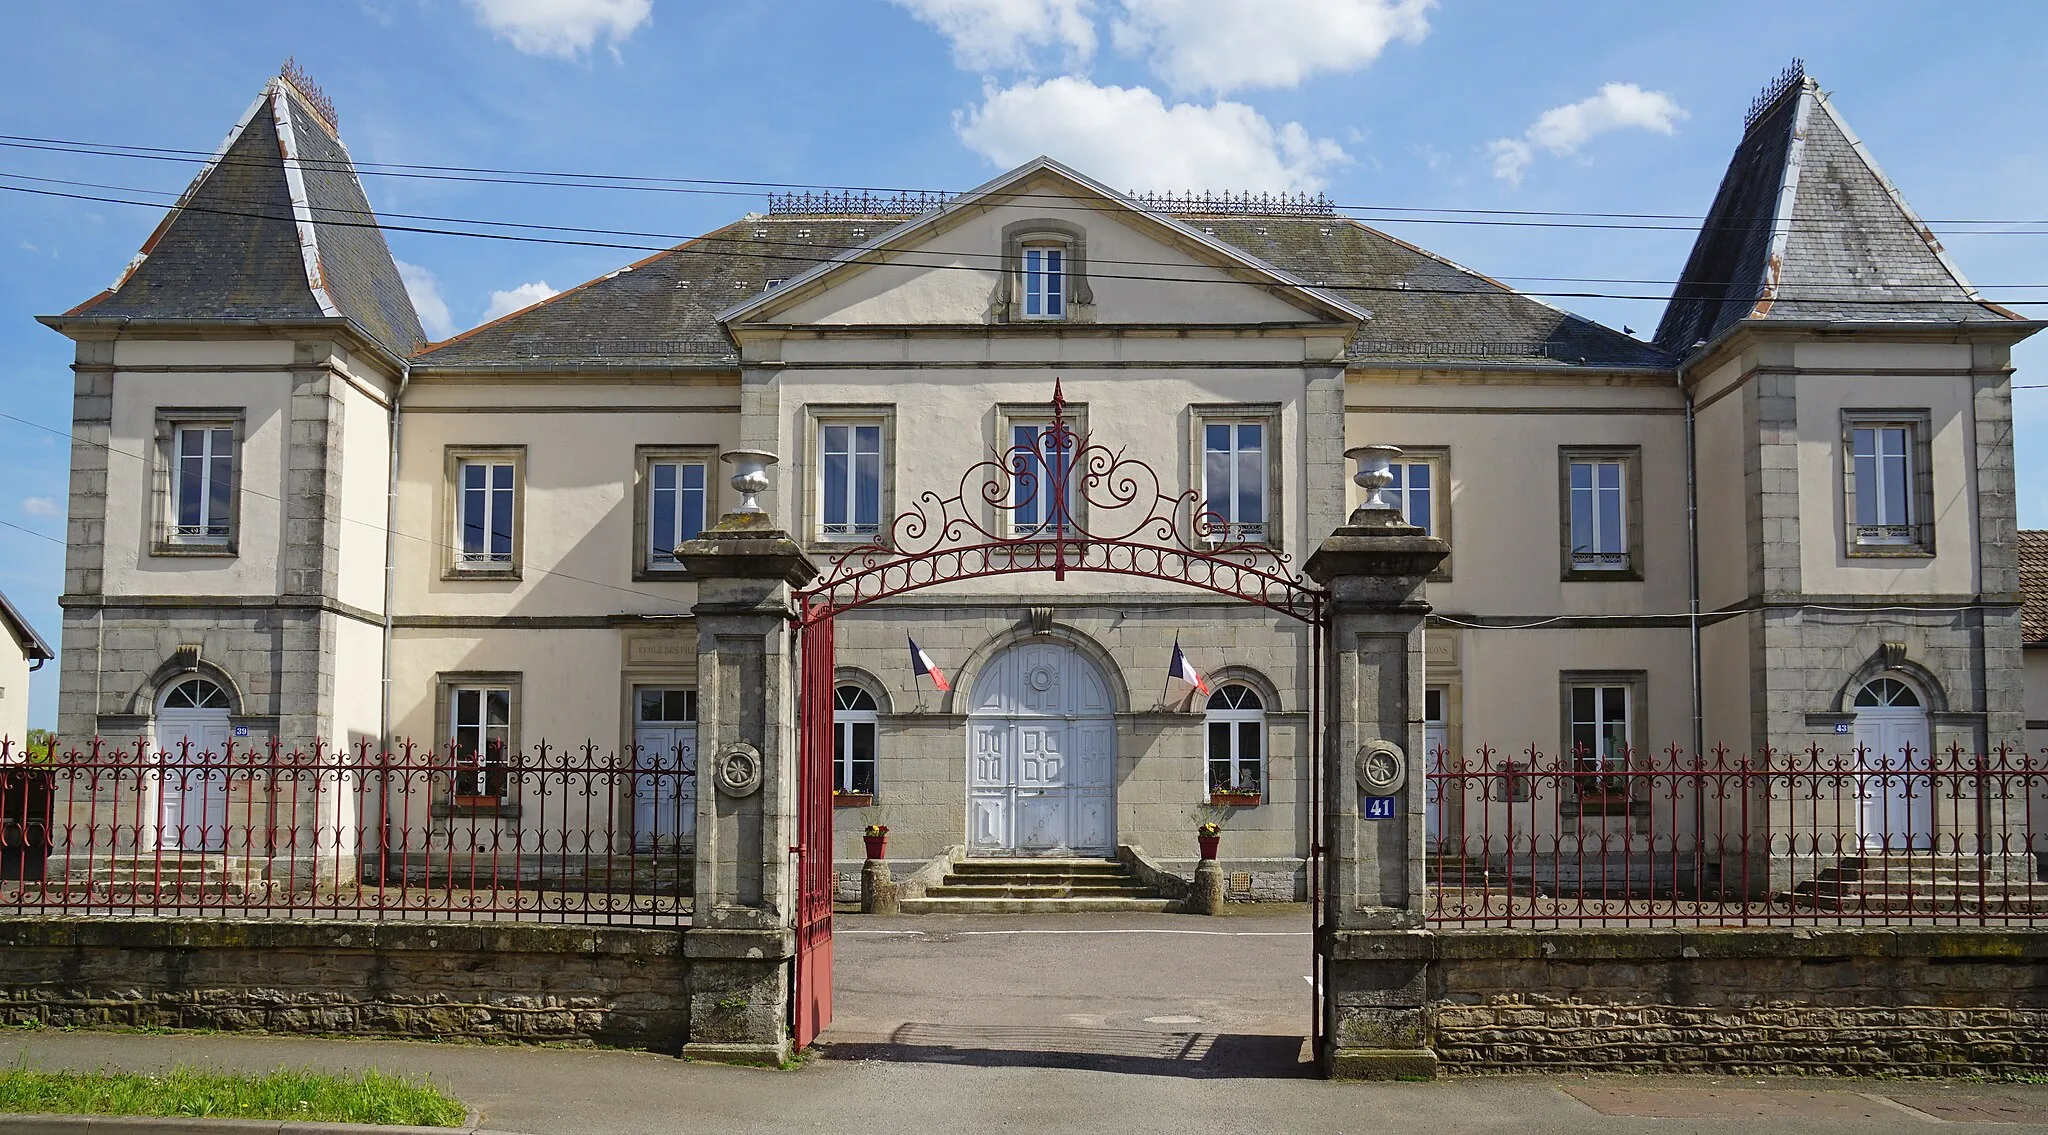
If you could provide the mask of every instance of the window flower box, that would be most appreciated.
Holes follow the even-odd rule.
[[[1209,794],[1209,804],[1217,806],[1246,807],[1256,807],[1262,803],[1262,793],[1257,790],[1212,789]]]
[[[872,806],[875,801],[874,793],[849,792],[836,789],[833,794],[833,807],[838,808],[855,808]]]

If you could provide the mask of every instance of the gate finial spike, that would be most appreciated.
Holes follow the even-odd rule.
[[[1064,423],[1064,409],[1066,402],[1064,398],[1061,380],[1056,376],[1052,404],[1055,430],[1057,437],[1057,432]]]

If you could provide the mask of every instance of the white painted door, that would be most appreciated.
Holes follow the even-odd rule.
[[[671,850],[693,839],[695,820],[696,725],[692,724],[657,723],[637,723],[635,737],[637,753],[634,779],[635,833],[636,846],[644,850]]]
[[[1107,685],[1095,665],[1064,644],[1035,642],[1017,645],[992,660],[976,679],[969,705],[969,852],[984,855],[1108,855],[1115,850],[1115,731]]]
[[[1928,723],[1924,711],[1916,707],[1858,708],[1854,725],[1855,751],[1861,755],[1857,790],[1860,845],[1864,851],[1924,850],[1932,847],[1932,784],[1925,772],[1931,767]]]
[[[221,709],[167,709],[160,710],[156,722],[156,746],[163,755],[160,762],[158,847],[168,850],[219,851],[227,847],[227,770],[224,756],[231,732],[227,710]]]

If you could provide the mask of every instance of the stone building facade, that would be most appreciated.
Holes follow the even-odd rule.
[[[1158,491],[1297,565],[1357,502],[1343,453],[1366,442],[1403,446],[1396,503],[1454,551],[1429,585],[1427,732],[1449,759],[1588,745],[1622,761],[1669,746],[1991,745],[2023,733],[2008,351],[2038,327],[1978,297],[1810,79],[1794,74],[1759,100],[1657,336],[1646,342],[1561,311],[1309,200],[1130,197],[1043,158],[951,198],[775,197],[766,210],[442,343],[427,344],[378,230],[352,223],[370,210],[330,118],[288,80],[274,81],[113,287],[47,324],[78,341],[61,732],[162,745],[236,735],[393,744],[404,738],[513,755],[543,741],[692,755],[696,669],[693,584],[671,549],[736,501],[718,457],[743,448],[779,455],[765,507],[824,563],[886,530],[890,517],[957,494],[991,530],[1030,540],[1045,521],[961,482],[976,462],[1033,459],[1057,381],[1081,430],[1157,475]],[[1147,852],[1172,865],[1192,861],[1194,819],[1220,787],[1256,790],[1230,811],[1229,867],[1242,895],[1299,895],[1307,844],[1308,630],[1273,612],[1152,580],[1109,575],[966,580],[879,602],[839,620],[840,857],[854,870],[863,824],[888,824],[893,855]],[[591,804],[625,830],[688,838],[689,819],[620,800]],[[1072,749],[1071,773],[1033,782],[1017,754],[1046,743]],[[1167,675],[1176,643],[1206,676],[1213,700]],[[953,679],[942,692],[912,672],[911,638]],[[1442,840],[1477,822],[1448,800],[1429,819]]]

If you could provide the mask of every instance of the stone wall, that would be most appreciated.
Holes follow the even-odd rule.
[[[1866,929],[1461,931],[1430,934],[1425,1029],[1446,1072],[1553,1070],[1928,1075],[2039,1073],[2048,1069],[2048,931],[1911,928]]]
[[[539,1043],[588,1043],[680,1052],[688,1027],[687,971],[681,930],[498,924],[0,918],[0,1024],[69,1027],[163,1027]]]

